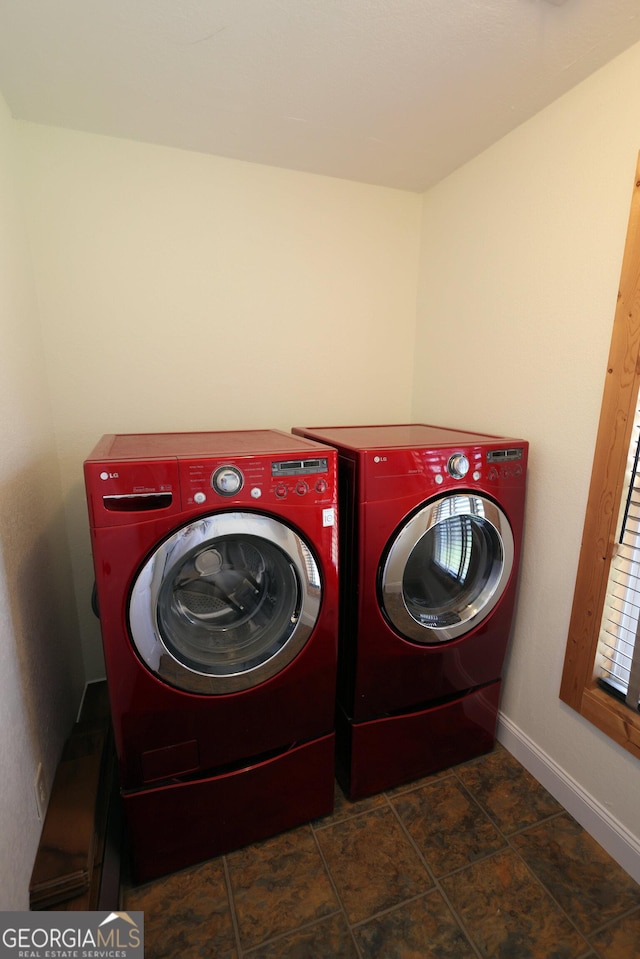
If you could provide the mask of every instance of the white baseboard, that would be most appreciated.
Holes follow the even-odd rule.
[[[640,883],[640,838],[635,836],[563,769],[531,740],[523,731],[501,713],[498,720],[497,738],[520,763],[540,782],[636,882]]]

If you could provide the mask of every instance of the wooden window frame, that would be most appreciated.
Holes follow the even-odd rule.
[[[560,693],[562,700],[635,756],[640,758],[640,715],[599,688],[593,674],[609,568],[614,549],[619,506],[623,489],[626,463],[640,383],[640,155],[634,184],[609,356],[589,492]]]

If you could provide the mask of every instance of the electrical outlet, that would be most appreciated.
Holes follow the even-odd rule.
[[[47,793],[42,763],[39,762],[34,782],[34,787],[37,811],[39,820],[43,822],[47,804]]]

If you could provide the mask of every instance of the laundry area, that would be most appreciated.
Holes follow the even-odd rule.
[[[90,8],[76,0],[39,13],[33,0],[0,9],[0,420],[4,453],[0,473],[0,910],[143,912],[146,956],[211,955],[217,959],[526,956],[563,959],[633,959],[640,939],[640,770],[633,709],[627,745],[560,696],[596,440],[640,148],[640,125],[631,91],[640,85],[640,22],[627,0],[599,12],[589,0],[510,0],[473,0],[452,20],[441,2],[229,3]],[[429,100],[442,82],[450,109]]]

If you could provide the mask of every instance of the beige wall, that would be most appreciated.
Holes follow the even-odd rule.
[[[597,424],[640,137],[640,115],[632,91],[640,88],[640,46],[624,55],[425,195],[415,367],[414,418],[527,437],[531,444],[525,547],[518,612],[502,705],[508,731],[579,791],[587,804],[593,801],[640,852],[639,764],[558,700],[558,695]]]
[[[18,203],[14,125],[0,96],[0,444],[0,656],[0,909],[28,909],[28,885],[41,827],[35,806],[34,782],[37,765],[42,762],[47,789],[51,786],[61,746],[72,724],[82,688],[82,667],[77,644],[77,635],[60,480],[45,372],[45,364],[23,215]]]
[[[87,675],[102,674],[99,633],[89,607],[92,578],[81,464],[102,433],[168,430],[236,429],[406,419],[410,408],[421,199],[417,195],[125,141],[22,124],[20,130],[29,229],[34,255],[55,426],[57,432]]]

